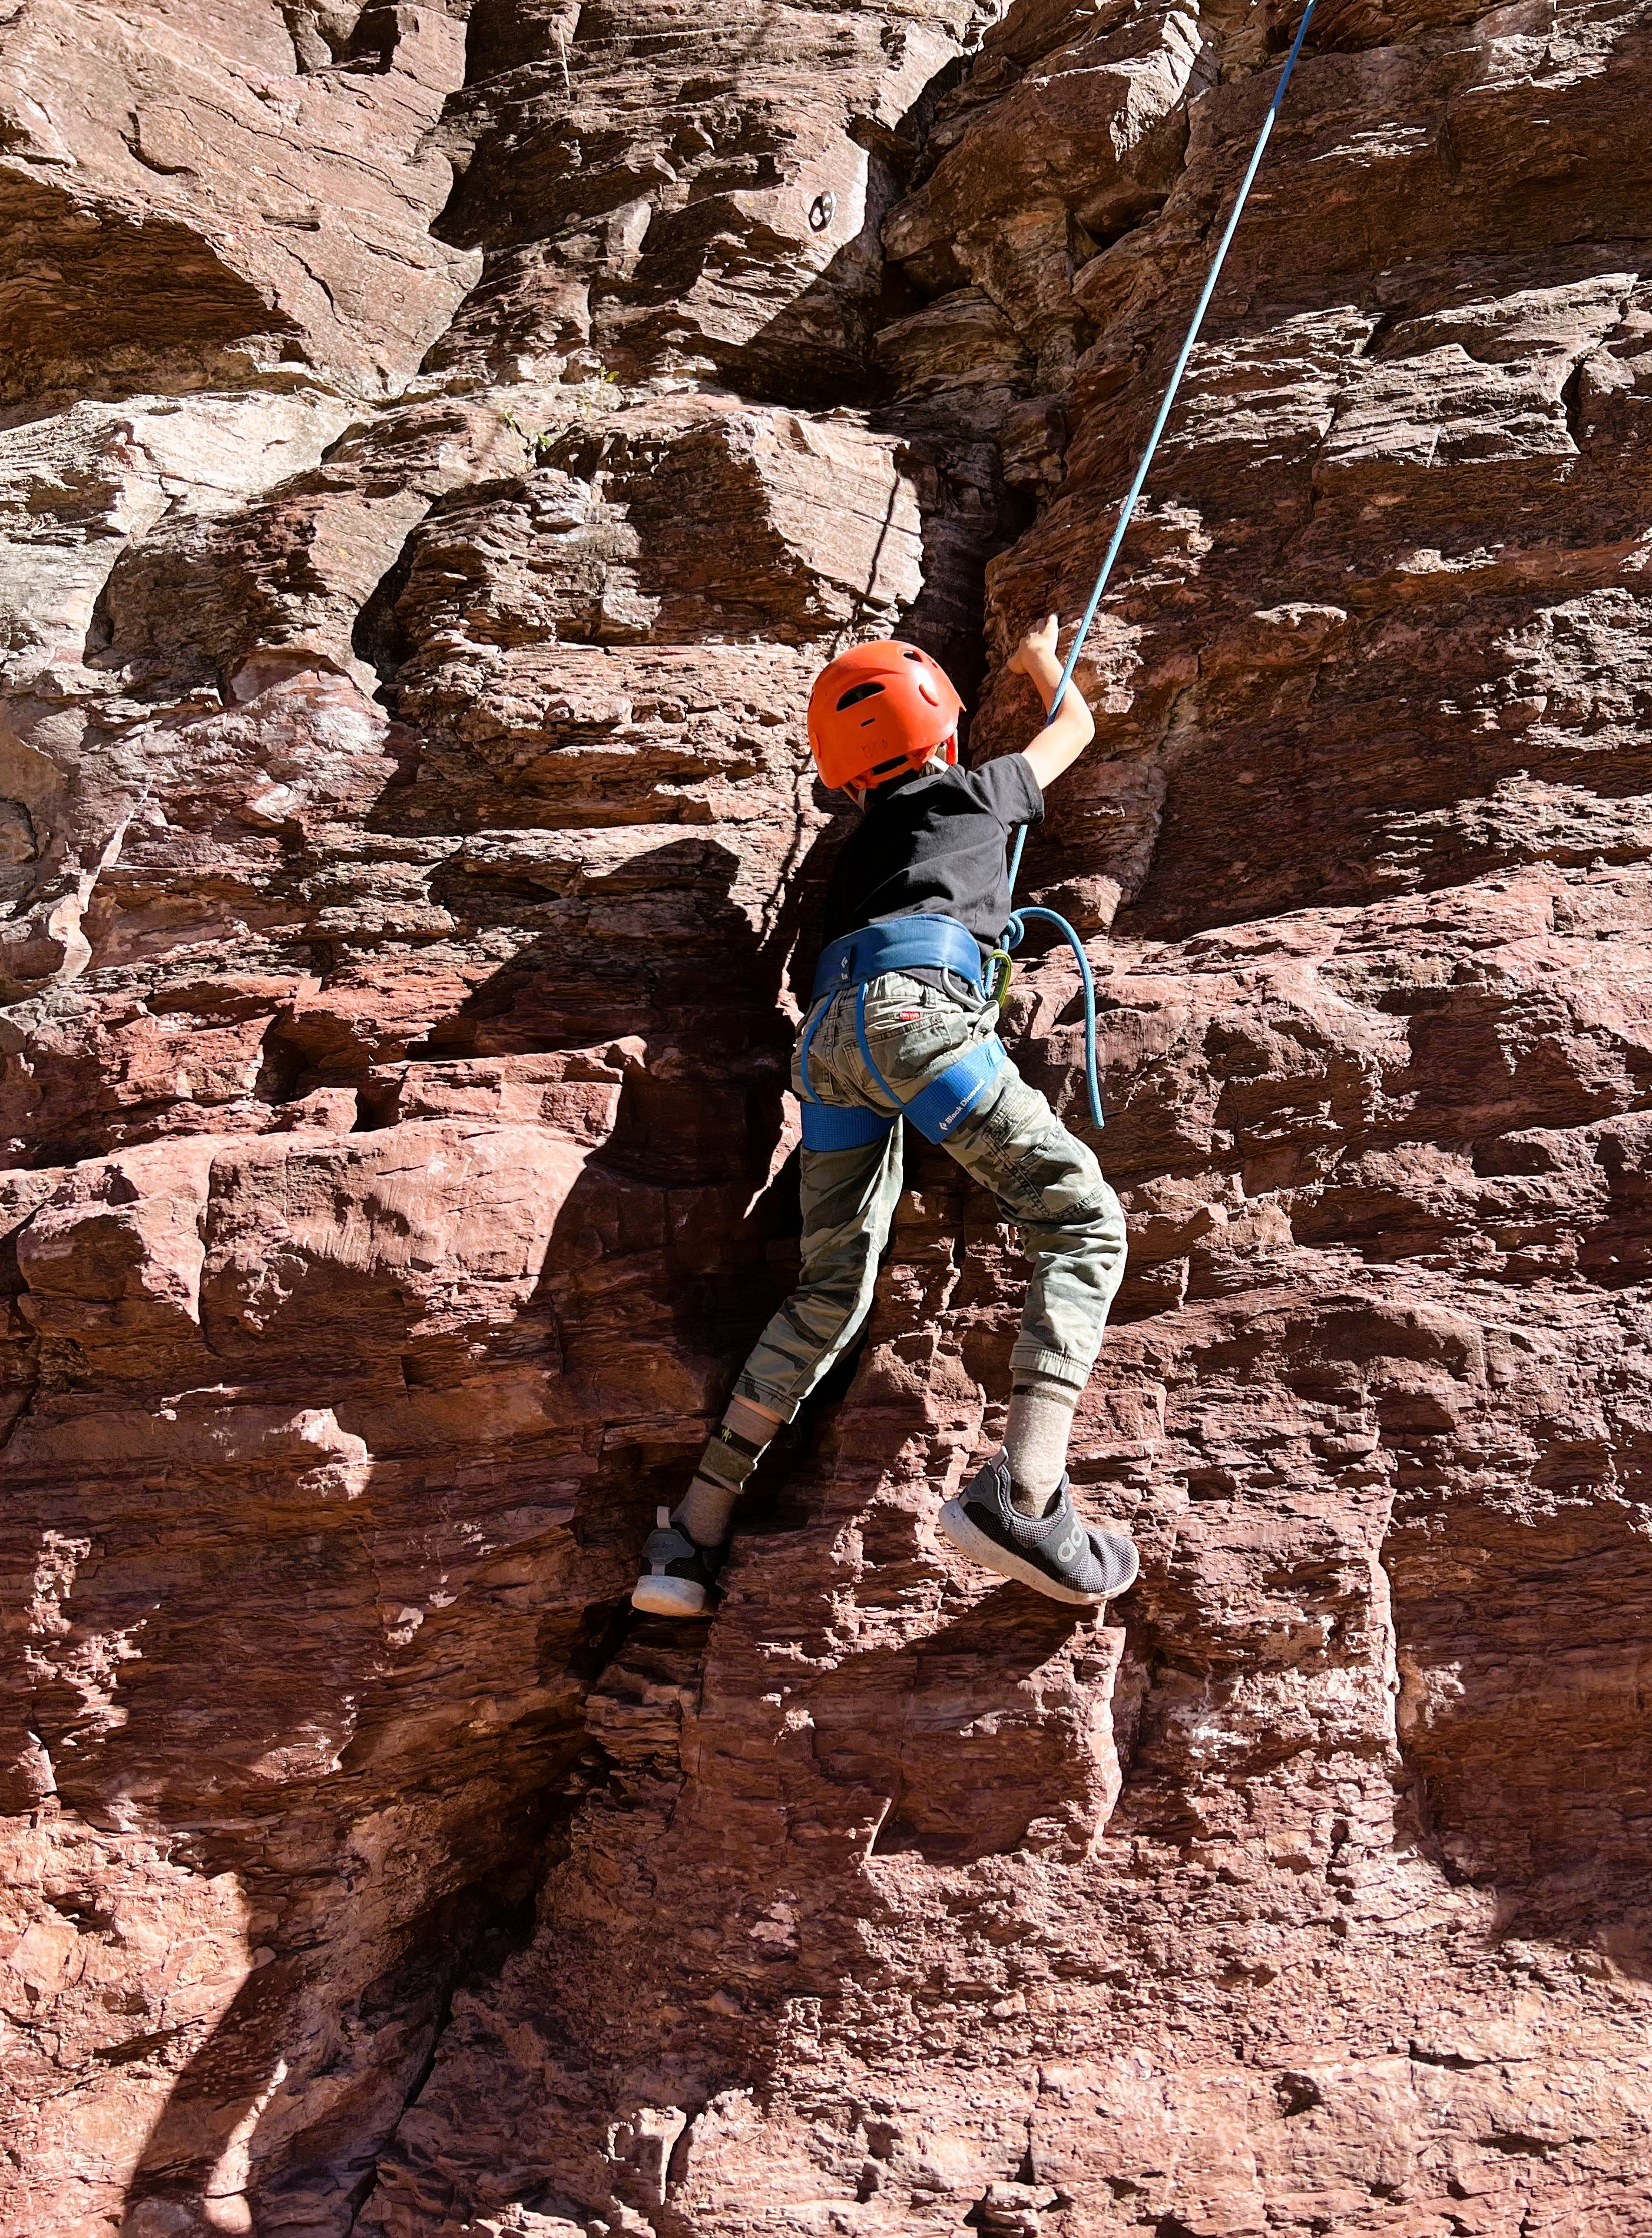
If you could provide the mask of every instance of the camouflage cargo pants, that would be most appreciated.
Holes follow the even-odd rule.
[[[1023,1228],[1033,1264],[1012,1367],[1085,1386],[1126,1261],[1125,1217],[1091,1150],[1060,1123],[1046,1099],[1007,1063],[944,1147],[997,1200],[1005,1219]],[[902,1186],[902,1126],[863,1149],[801,1153],[802,1264],[800,1284],[769,1321],[738,1381],[736,1392],[788,1420],[855,1337],[870,1308],[878,1267]],[[867,1042],[878,1070],[905,1102],[996,1031],[998,1010],[891,973],[867,984],[865,1018]],[[833,997],[810,1044],[810,1086],[823,1102],[892,1107],[866,1064],[857,1041],[853,992]]]

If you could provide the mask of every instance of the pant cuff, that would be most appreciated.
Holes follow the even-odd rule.
[[[1086,1386],[1094,1366],[1094,1360],[1081,1360],[1018,1341],[1011,1352],[1012,1373],[1031,1374],[1067,1385],[1080,1395]]]
[[[789,1423],[797,1416],[802,1400],[746,1373],[741,1373],[734,1387],[734,1395],[746,1400],[778,1415],[782,1421]]]
[[[1012,1370],[1012,1396],[1025,1396],[1073,1411],[1083,1394],[1083,1387],[1063,1377],[1024,1367]]]

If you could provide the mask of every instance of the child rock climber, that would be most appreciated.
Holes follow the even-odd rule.
[[[1074,688],[1030,748],[970,772],[957,765],[956,728],[963,704],[940,666],[915,646],[886,642],[858,646],[829,664],[813,687],[809,741],[825,784],[849,794],[864,813],[838,858],[826,903],[826,942],[792,1072],[803,1111],[801,1281],[762,1333],[680,1505],[660,1512],[632,1599],[639,1610],[687,1618],[706,1612],[727,1546],[733,1503],[769,1442],[852,1342],[866,1317],[902,1182],[902,1117],[947,1149],[1025,1233],[1033,1265],[1017,1342],[1005,1443],[941,1513],[941,1529],[969,1557],[1055,1599],[1078,1606],[1102,1604],[1135,1582],[1138,1559],[1131,1540],[1085,1526],[1074,1508],[1065,1465],[1074,1409],[1090,1375],[1126,1258],[1124,1215],[1090,1149],[1068,1131],[1005,1055],[986,966],[1011,909],[1005,843],[1012,827],[1042,818],[1045,791],[1093,738],[1091,712]],[[1061,682],[1053,615],[1019,644],[1010,667],[1032,679],[1048,711]]]

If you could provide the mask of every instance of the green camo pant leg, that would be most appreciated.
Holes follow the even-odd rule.
[[[972,1177],[992,1192],[1006,1218],[1022,1228],[1034,1263],[1024,1308],[1022,1329],[1012,1353],[1012,1368],[1035,1371],[1083,1387],[1093,1367],[1111,1302],[1125,1271],[1126,1235],[1124,1214],[1091,1150],[1061,1123],[1045,1098],[1008,1063],[999,1076],[1003,1085],[982,1113],[969,1115],[948,1138],[945,1146]]]
[[[902,1185],[902,1128],[898,1122],[883,1140],[854,1150],[801,1152],[802,1265],[799,1286],[769,1321],[735,1386],[736,1394],[789,1420],[856,1336],[870,1309],[878,1269]]]
[[[1006,1063],[979,1113],[971,1113],[948,1138],[945,1148],[996,1199],[1006,1219],[1023,1228],[1034,1264],[1012,1363],[1082,1387],[1089,1377],[1125,1262],[1125,1217],[1091,1151],[1060,1122],[1045,1098]],[[737,1394],[788,1419],[850,1344],[865,1321],[902,1181],[901,1126],[861,1150],[802,1153],[803,1262],[800,1285],[771,1320],[736,1385]],[[853,996],[839,997],[822,1016],[811,1048],[813,1089],[831,1102],[888,1109],[907,1102],[952,1063],[993,1036],[997,1010],[891,974],[866,987],[862,1023],[875,1072],[859,1043]]]

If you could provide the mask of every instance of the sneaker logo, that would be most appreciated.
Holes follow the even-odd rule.
[[[1076,1524],[1068,1535],[1056,1547],[1057,1557],[1062,1563],[1069,1563],[1074,1559],[1083,1543],[1083,1533]]]

